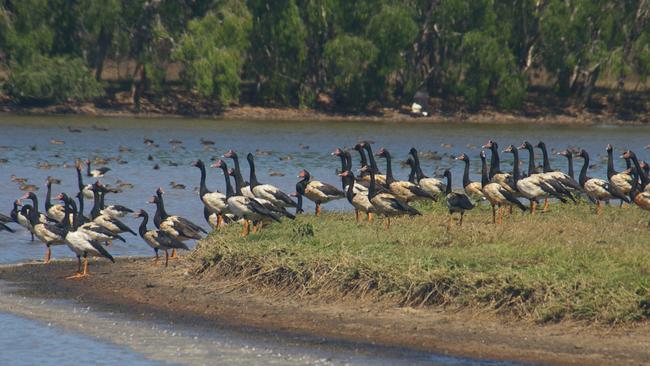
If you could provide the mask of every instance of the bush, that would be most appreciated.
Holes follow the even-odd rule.
[[[36,102],[59,102],[72,99],[77,101],[86,100],[97,97],[103,94],[102,86],[93,78],[91,71],[86,66],[82,59],[77,58],[36,56],[29,61],[19,64],[14,64],[10,69],[9,78],[3,87],[8,95],[21,103]]]

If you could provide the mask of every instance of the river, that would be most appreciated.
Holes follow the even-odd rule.
[[[633,149],[642,158],[648,156],[644,148],[648,142],[650,128],[642,126],[568,126],[431,124],[376,122],[220,121],[211,120],[68,117],[28,117],[0,115],[0,160],[0,205],[8,215],[14,200],[24,194],[11,179],[12,175],[29,179],[27,183],[37,185],[40,200],[45,198],[44,182],[48,176],[61,179],[63,184],[53,186],[54,195],[62,191],[75,194],[76,178],[72,164],[75,158],[106,159],[111,170],[101,181],[112,186],[124,181],[134,186],[106,199],[135,209],[144,208],[153,214],[154,208],[146,202],[158,186],[164,188],[167,210],[206,226],[196,188],[199,182],[199,170],[189,165],[198,158],[210,163],[230,149],[238,151],[247,179],[248,171],[244,157],[247,152],[255,153],[258,178],[261,182],[274,184],[287,192],[293,192],[300,169],[308,169],[316,179],[338,185],[339,181],[334,172],[341,164],[331,153],[336,147],[349,147],[361,139],[374,140],[374,150],[385,146],[393,155],[395,176],[405,178],[409,171],[398,163],[404,160],[410,147],[415,146],[428,157],[421,158],[425,174],[432,176],[446,168],[452,169],[457,188],[461,181],[462,164],[451,158],[464,151],[472,158],[472,178],[478,181],[479,147],[490,139],[498,141],[502,149],[509,144],[519,145],[523,140],[545,141],[550,149],[585,148],[592,156],[591,176],[606,176],[605,145],[610,142],[617,148],[616,156],[625,148]],[[0,363],[55,364],[86,362],[114,365],[126,363],[140,365],[164,363],[197,364],[414,364],[494,364],[490,362],[390,351],[341,349],[329,346],[315,348],[308,344],[289,344],[285,341],[242,333],[185,329],[181,330],[169,324],[133,323],[120,314],[105,314],[70,303],[45,302],[12,295],[4,288],[0,294],[0,321],[3,330],[0,340]],[[30,241],[27,233],[19,228],[15,234],[0,232],[0,263],[17,263],[41,258],[45,249],[42,244]],[[137,237],[127,236],[128,241],[109,248],[113,255],[150,255],[152,250]],[[220,171],[208,167],[208,188],[224,191],[224,178]],[[325,210],[349,210],[347,202],[342,200],[325,205]],[[54,247],[54,258],[73,256],[65,246]],[[566,159],[552,155],[553,168],[566,169]],[[511,170],[511,156],[504,154],[502,170]],[[130,217],[123,220],[136,230],[138,221]],[[184,184],[186,189],[172,189],[170,182]],[[157,147],[143,144],[145,138],[153,140]],[[617,169],[622,170],[625,164],[617,158]],[[214,146],[201,143],[201,139],[214,141]],[[183,141],[175,146],[168,142],[173,139]],[[576,158],[576,173],[583,162]],[[359,155],[352,153],[356,168]],[[384,161],[378,158],[379,167],[384,170]],[[93,350],[87,354],[78,349]]]

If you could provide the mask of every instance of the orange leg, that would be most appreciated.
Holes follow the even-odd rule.
[[[152,261],[155,266],[159,265],[158,260],[159,262],[159,256],[158,251],[155,251],[155,256],[152,260]]]
[[[450,212],[448,219],[447,228],[447,232],[451,230],[451,228],[453,220],[452,214]]]
[[[170,258],[175,259],[177,258],[177,254],[176,249],[172,249],[172,252]]]
[[[249,224],[248,220],[245,219],[243,225],[242,231],[240,235],[241,236],[247,236],[249,232]]]
[[[316,216],[320,216],[321,211],[320,204],[321,203],[316,203],[315,214]]]
[[[501,225],[503,221],[503,208],[501,207],[499,207],[498,212],[499,212],[498,219],[498,224]]]
[[[387,217],[386,220],[386,229],[389,229],[390,227],[390,217]]]
[[[533,200],[532,202],[531,200],[531,215],[534,215],[536,212],[537,202]]]
[[[464,211],[461,211],[459,223],[459,226],[462,226],[464,215]]]
[[[50,262],[51,256],[51,249],[48,245],[46,251],[46,252],[44,260],[44,264],[46,264]]]
[[[541,212],[545,213],[547,212],[549,204],[548,201],[548,197],[545,197],[544,205],[543,207],[543,211]]]
[[[359,222],[360,218],[360,214],[358,209],[355,209],[355,216],[356,222]]]
[[[222,226],[223,222],[223,218],[221,214],[218,214],[217,216],[217,220],[216,229],[218,229]]]
[[[88,260],[85,256],[84,261],[83,272],[78,272],[71,276],[66,277],[65,279],[80,279],[89,276],[88,269]]]
[[[367,215],[368,222],[372,222],[373,220],[373,214],[370,212],[368,212]]]
[[[601,202],[599,199],[596,204],[597,204],[596,210],[596,214],[601,214],[602,210]]]

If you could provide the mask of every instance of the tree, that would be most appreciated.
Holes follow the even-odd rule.
[[[207,97],[217,97],[222,104],[227,104],[238,100],[241,81],[240,75],[249,46],[249,34],[252,27],[252,18],[246,7],[241,3],[235,0],[230,0],[202,18],[189,21],[188,30],[182,37],[178,46],[174,51],[173,58],[182,62],[184,66],[182,76],[187,85]]]

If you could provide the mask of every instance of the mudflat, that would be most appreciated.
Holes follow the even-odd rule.
[[[198,326],[227,326],[280,334],[305,337],[327,341],[378,345],[475,358],[564,365],[633,365],[650,364],[650,325],[644,322],[626,326],[601,327],[566,321],[552,324],[540,325],[532,322],[514,321],[490,313],[444,307],[398,307],[385,302],[354,297],[346,297],[327,300],[323,298],[292,296],[281,289],[253,286],[251,281],[221,276],[217,270],[198,275],[192,270],[197,266],[186,257],[171,262],[168,268],[153,265],[149,258],[119,258],[115,264],[99,261],[91,263],[91,276],[82,280],[67,280],[63,278],[76,269],[76,262],[66,260],[54,261],[48,265],[35,263],[0,266],[0,279],[19,285],[21,294],[32,297],[69,299],[104,310],[120,312],[139,319],[157,319]]]

